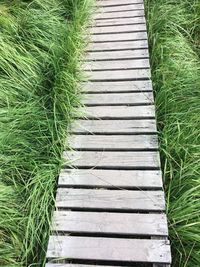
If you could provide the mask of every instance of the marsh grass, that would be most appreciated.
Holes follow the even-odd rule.
[[[200,8],[199,1],[194,0],[190,1],[183,0],[179,1],[163,0],[147,0],[146,5],[151,59],[152,75],[155,92],[159,135],[163,174],[166,196],[170,235],[173,255],[173,262],[172,266],[181,267],[195,267],[199,265],[200,261],[200,150],[200,74],[199,43],[200,39],[199,32]]]
[[[83,35],[92,7],[92,0],[53,0],[15,1],[1,0],[0,5],[0,128],[0,243],[0,265],[12,267],[20,266],[43,266],[45,259],[45,252],[49,234],[49,229],[54,200],[57,178],[62,162],[62,155],[68,127],[80,101],[79,91],[79,81],[83,78],[79,68],[79,61],[85,44]]]

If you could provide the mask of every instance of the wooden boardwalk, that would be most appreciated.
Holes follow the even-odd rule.
[[[94,15],[95,16],[94,25],[90,29],[91,39],[83,65],[85,71],[90,77],[90,81],[83,84],[84,92],[83,99],[85,106],[80,112],[71,129],[71,136],[69,142],[73,150],[64,152],[64,156],[71,167],[67,164],[62,170],[59,179],[56,201],[56,210],[54,214],[52,232],[48,246],[46,267],[76,267],[107,266],[158,266],[170,266],[171,260],[167,221],[165,213],[165,204],[160,165],[156,127],[154,101],[151,81],[146,27],[143,0],[96,0],[99,7]],[[87,115],[87,119],[81,115]]]

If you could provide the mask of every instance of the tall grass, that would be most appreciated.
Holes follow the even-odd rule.
[[[0,266],[16,267],[20,266],[43,266],[45,259],[45,251],[49,234],[49,228],[54,201],[54,197],[57,178],[62,162],[62,155],[68,127],[76,110],[75,106],[79,105],[79,82],[82,78],[78,63],[84,47],[84,40],[83,35],[91,10],[92,0],[12,0],[0,0],[0,130]]]
[[[173,267],[197,267],[200,263],[200,115],[200,61],[199,57],[200,31],[200,4],[198,0],[181,0],[176,1],[168,0],[146,0],[146,5],[151,59],[152,73],[156,99],[157,116],[161,153],[162,165],[166,195],[167,207],[173,256]]]

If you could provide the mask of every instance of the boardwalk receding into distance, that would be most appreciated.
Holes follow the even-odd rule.
[[[165,205],[156,127],[154,100],[151,80],[146,26],[143,0],[96,0],[98,7],[95,12],[93,24],[90,29],[90,40],[83,63],[83,68],[90,81],[83,83],[83,101],[85,105],[80,112],[71,128],[71,135],[68,141],[73,150],[63,152],[66,163],[60,174],[56,198],[56,208],[53,218],[52,230],[48,246],[46,267],[82,267],[107,266],[168,267],[171,263],[171,255],[168,237],[168,227],[165,212]]]

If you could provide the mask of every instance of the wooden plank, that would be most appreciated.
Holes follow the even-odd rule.
[[[105,93],[91,94],[85,94],[84,93],[82,103],[83,101],[84,105],[90,106],[94,106],[113,105],[138,105],[153,104],[154,102],[153,97],[153,93],[151,92],[141,92],[139,93],[111,93],[103,94]]]
[[[118,70],[122,69],[126,70],[131,69],[146,68],[150,68],[149,59],[130,59],[125,60],[121,60],[103,61],[88,61],[83,63],[82,68],[85,70]]]
[[[146,24],[136,24],[134,25],[128,25],[116,26],[96,27],[92,27],[90,30],[90,34],[95,34],[118,33],[131,33],[135,32],[146,31]]]
[[[136,40],[132,41],[115,42],[97,43],[89,43],[88,48],[87,46],[87,51],[91,52],[100,51],[98,52],[105,51],[114,51],[127,50],[142,49],[146,49],[148,48],[148,44],[147,40]]]
[[[144,16],[144,10],[131,10],[129,11],[114,12],[106,13],[97,13],[94,15],[94,19],[105,19],[120,18],[139,17]]]
[[[122,59],[120,60],[127,59],[133,59],[148,58],[149,56],[148,50],[146,49],[132,49],[134,50],[116,51],[110,51],[94,52],[90,52],[86,54],[85,60],[113,60]]]
[[[108,6],[104,6],[98,7],[97,12],[100,13],[114,12],[136,10],[144,10],[144,4],[130,4],[128,5],[122,5]]]
[[[143,0],[108,0],[110,1],[106,0],[100,0],[102,1],[97,1],[97,5],[100,6],[110,6],[121,5],[119,6],[124,5],[135,4],[139,4],[143,3]]]
[[[99,170],[91,169],[87,170],[81,169],[62,169],[59,178],[58,186],[63,187],[82,187],[109,188],[113,188],[117,189],[122,188],[157,188],[162,189],[162,178],[160,170],[144,170],[146,171],[140,170]]]
[[[83,92],[92,93],[100,93],[105,92],[103,93],[116,92],[135,92],[152,91],[152,84],[150,80],[147,80],[143,81],[131,81],[103,82],[90,82],[82,83],[82,88]]]
[[[116,18],[111,19],[97,20],[93,21],[92,27],[93,26],[112,26],[116,25],[114,26],[121,25],[132,25],[136,24],[135,25],[143,23],[146,24],[145,18],[143,17],[135,17],[131,18],[118,18],[114,19]]]
[[[119,213],[95,212],[84,212],[62,211],[55,211],[53,221],[53,230],[56,231],[72,233],[92,233],[105,234],[128,235],[132,235],[161,236],[167,236],[168,233],[166,216],[162,214],[133,214],[123,213],[123,215]]]
[[[137,79],[135,80],[144,79],[148,79],[151,77],[151,73],[149,69],[134,69],[130,70],[115,70],[97,71],[85,71],[85,75],[90,78],[90,81],[115,81],[132,80]]]
[[[121,190],[87,189],[62,188],[58,188],[57,192],[56,201],[56,208],[75,209],[94,209],[107,210],[137,211],[163,211],[165,208],[165,204],[164,195],[163,191],[137,191]]]
[[[155,120],[76,120],[73,124],[71,129],[70,130],[71,133],[74,133],[79,134],[77,133],[87,134],[91,133],[96,134],[134,134],[157,133]]]
[[[170,254],[170,247],[168,241],[160,240],[131,239],[111,238],[80,237],[73,236],[51,236],[49,242],[47,254],[47,258],[60,258],[90,260],[118,261],[127,262],[147,262],[151,263],[155,262],[164,263],[170,263],[171,259]]]
[[[79,114],[76,113],[75,116],[77,118],[83,118],[83,117],[95,119],[148,119],[155,118],[155,109],[154,105],[149,105],[147,106],[101,106],[80,108],[79,110]]]
[[[140,151],[132,151],[134,152],[126,151],[115,152],[101,151],[97,152],[91,151],[75,151],[71,152],[66,150],[64,153],[64,158],[68,164],[78,168],[101,168],[112,169],[110,168],[117,169],[160,169],[160,160],[158,152]]]
[[[72,135],[68,138],[68,142],[67,142],[72,149],[95,151],[95,150],[110,151],[132,151],[136,150],[136,151],[140,150],[143,151],[154,150],[158,149],[158,145],[157,136],[155,135],[129,135],[131,136],[125,135]]]
[[[94,34],[89,37],[91,43],[92,42],[104,42],[123,41],[140,40],[147,40],[147,33],[144,31],[139,31],[141,32],[122,33],[112,33],[98,34]]]

